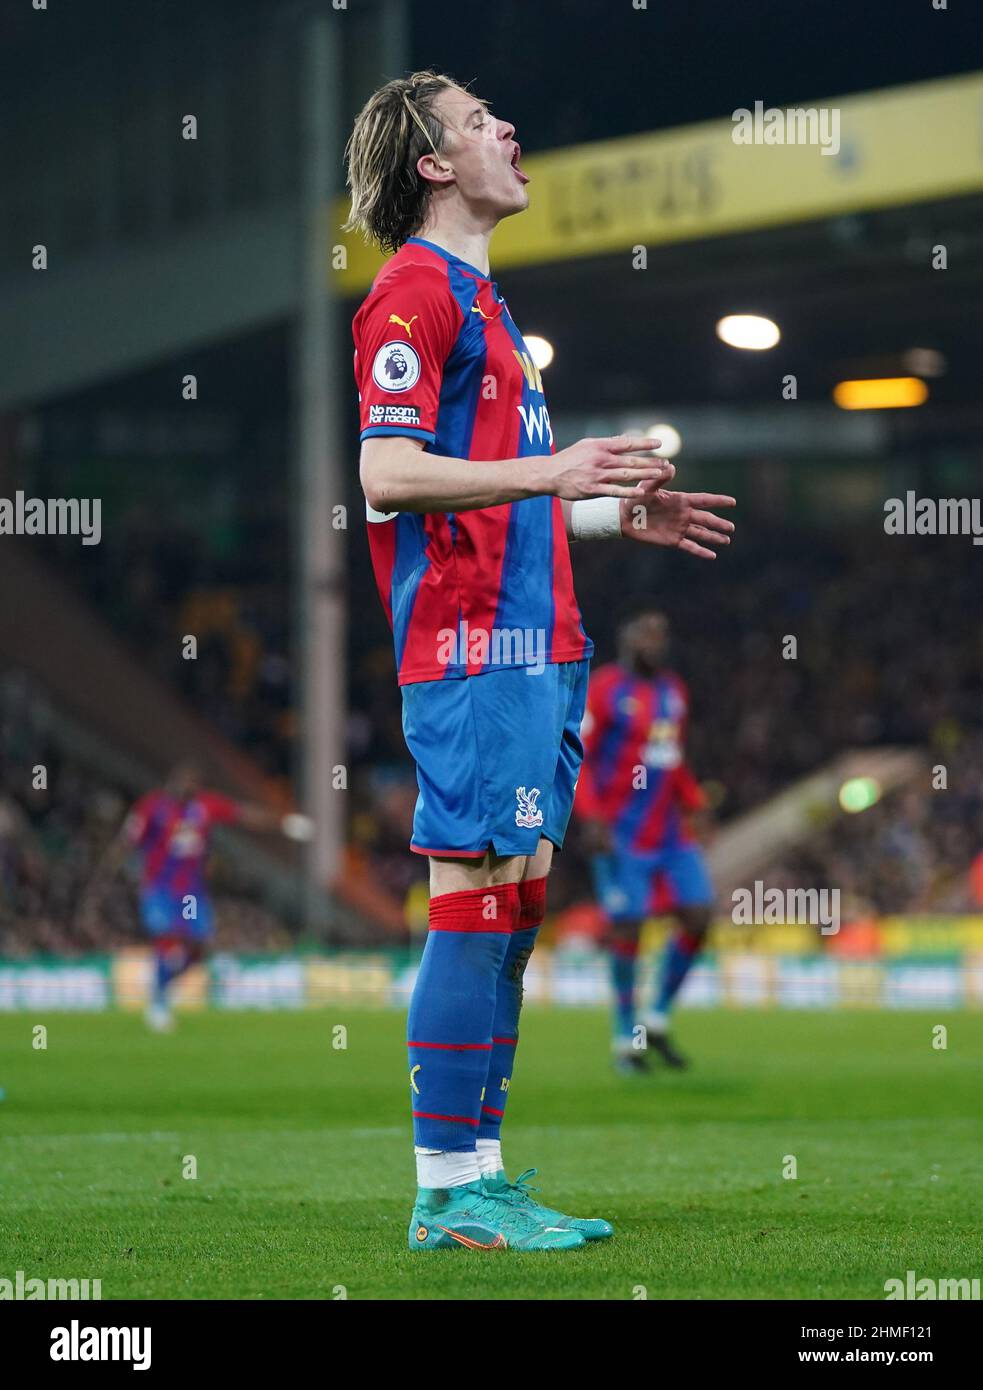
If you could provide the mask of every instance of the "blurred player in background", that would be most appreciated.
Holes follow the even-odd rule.
[[[545,913],[546,881],[554,848],[562,846],[582,754],[579,732],[591,652],[573,592],[568,540],[625,536],[711,558],[734,527],[704,508],[734,501],[665,491],[675,469],[650,454],[659,441],[643,438],[584,440],[556,455],[539,371],[489,271],[489,241],[497,223],[529,205],[514,128],[451,79],[427,72],[389,83],[370,98],[357,120],[347,151],[352,208],[349,224],[391,253],[353,324],[361,419],[361,470],[375,578],[393,630],[407,744],[417,764],[419,793],[410,848],[430,858],[430,929],[409,1011],[408,1046],[418,1190],[408,1232],[410,1249],[570,1249],[613,1233],[606,1220],[573,1218],[535,1202],[522,1182],[507,1181],[499,1137],[516,1053],[523,972]]]
[[[309,840],[312,826],[307,818],[293,813],[285,816],[261,806],[239,802],[217,792],[203,789],[200,770],[189,761],[175,766],[162,787],[148,792],[136,802],[102,862],[87,895],[91,904],[131,853],[136,852],[143,863],[139,901],[142,922],[153,943],[155,956],[152,996],[146,1015],[148,1025],[156,1031],[168,1031],[174,1025],[169,1000],[170,985],[192,966],[202,960],[214,931],[214,915],[205,876],[212,832],[218,825],[236,825],[246,830],[281,833],[294,840]]]
[[[702,947],[712,915],[713,891],[702,851],[692,837],[690,819],[706,811],[704,795],[687,765],[684,752],[689,706],[687,687],[666,664],[670,627],[663,613],[645,610],[619,626],[617,662],[598,669],[591,678],[583,727],[585,758],[574,807],[583,822],[596,894],[609,922],[608,948],[615,996],[614,1049],[616,1067],[625,1071],[646,1069],[646,1051],[636,1043],[636,965],[642,921],[665,909],[677,922],[664,952],[651,1005],[643,1017],[646,1044],[672,1068],[687,1065],[671,1043],[668,1030],[671,1006]]]

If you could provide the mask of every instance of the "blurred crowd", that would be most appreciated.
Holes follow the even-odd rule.
[[[713,782],[721,816],[727,817],[758,804],[844,749],[891,744],[921,746],[947,752],[980,727],[983,713],[983,627],[977,550],[965,539],[790,531],[742,529],[729,552],[712,564],[675,557],[660,561],[654,579],[643,546],[626,547],[618,556],[619,587],[630,604],[652,601],[668,613],[672,627],[672,662],[690,686],[692,710],[689,757],[700,780]],[[586,548],[574,560],[587,629],[597,640],[599,661],[613,655],[609,595],[605,610],[603,547]]]
[[[87,893],[101,858],[120,827],[132,801],[114,779],[65,754],[60,743],[47,733],[36,701],[11,696],[11,683],[5,680],[0,712],[0,958],[21,958],[40,953],[64,954],[109,951],[137,944],[142,940],[138,917],[136,864],[129,864],[87,903]],[[213,857],[217,945],[244,950],[268,950],[286,947],[291,939],[280,921],[259,902],[221,851]]]
[[[839,886],[857,902],[878,913],[968,909],[976,904],[967,871],[983,847],[983,633],[974,547],[956,538],[896,537],[745,529],[725,557],[710,565],[636,545],[619,548],[615,572],[610,548],[585,546],[574,555],[575,573],[586,628],[596,641],[595,665],[612,659],[616,618],[640,605],[655,604],[669,614],[673,664],[689,685],[692,704],[688,757],[722,824],[760,803],[844,750],[889,745],[917,747],[949,772],[946,790],[900,790],[860,814],[837,816],[768,872],[774,886]],[[285,576],[275,583],[266,564],[236,577],[241,557],[221,576],[199,576],[178,533],[156,530],[144,514],[129,531],[126,552],[109,562],[119,570],[89,580],[94,602],[165,680],[175,681],[202,714],[274,776],[288,771],[293,730]],[[134,884],[124,876],[108,892],[96,919],[81,920],[77,903],[99,855],[125,815],[127,800],[117,785],[64,756],[28,716],[6,708],[0,728],[0,954],[115,947],[138,939]],[[347,733],[351,796],[348,877],[399,913],[427,882],[427,861],[407,851],[415,796],[415,776],[403,743],[390,637],[376,594],[363,536],[358,529],[349,538],[350,715]],[[275,920],[237,885],[234,871],[217,856],[219,941],[258,949],[284,937]],[[575,827],[552,875],[551,904],[560,909],[590,896],[586,866]],[[175,644],[186,631],[200,638],[197,662],[174,661]],[[32,789],[32,767],[46,764],[48,790]]]
[[[829,821],[796,850],[777,858],[762,875],[769,887],[788,888],[839,887],[847,914],[858,917],[979,911],[983,905],[983,740],[978,735],[959,744],[957,757],[947,769],[947,787],[929,790],[897,789],[860,814],[843,815]]]
[[[115,633],[156,677],[195,706],[197,712],[258,764],[268,779],[288,783],[293,759],[293,679],[289,648],[291,611],[288,596],[290,573],[282,531],[262,510],[210,526],[177,524],[141,504],[132,504],[116,519],[95,560],[65,544],[60,553],[71,583],[80,586]],[[186,658],[186,638],[196,640],[194,660]]]
[[[672,630],[671,663],[689,685],[692,705],[688,757],[722,824],[763,802],[847,749],[899,746],[923,749],[930,764],[946,766],[947,789],[896,792],[860,814],[837,816],[811,838],[808,847],[772,867],[769,884],[839,886],[859,903],[879,912],[965,910],[977,905],[967,870],[983,848],[983,622],[977,551],[963,539],[759,529],[743,526],[736,542],[718,562],[704,563],[637,545],[619,548],[615,573],[609,546],[576,547],[573,566],[586,629],[596,642],[595,666],[614,658],[615,623],[621,614],[651,603],[668,613]],[[372,776],[388,771],[389,802],[369,798],[359,826],[374,852],[375,873],[405,875],[414,786],[402,744],[387,632],[354,663],[355,679],[361,678],[364,744],[373,751]],[[551,876],[551,904],[565,906],[590,893],[575,825]],[[392,784],[402,771],[407,789],[399,804],[401,829],[395,823]]]

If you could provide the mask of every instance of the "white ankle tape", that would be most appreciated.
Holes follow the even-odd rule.
[[[418,1186],[425,1188],[451,1188],[479,1181],[481,1174],[475,1150],[463,1151],[438,1151],[415,1147]]]

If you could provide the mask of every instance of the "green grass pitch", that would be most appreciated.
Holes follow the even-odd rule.
[[[403,1019],[398,1013],[335,1008],[303,1014],[186,1014],[172,1036],[152,1036],[134,1015],[0,1016],[0,1277],[101,1278],[103,1298],[334,1298],[411,1298],[633,1299],[643,1286],[648,1298],[884,1298],[884,1281],[910,1270],[935,1278],[980,1276],[983,1016],[976,1014],[683,1012],[678,1040],[696,1062],[689,1073],[623,1079],[609,1069],[606,1017],[600,1011],[528,1009],[504,1139],[511,1172],[537,1165],[544,1198],[575,1215],[605,1215],[618,1226],[616,1239],[571,1253],[409,1252],[406,1231],[413,1190]],[[948,1025],[948,1049],[932,1049],[932,1028]],[[46,1050],[31,1047],[36,1023],[48,1026]],[[336,1024],[347,1025],[347,1049],[331,1045]],[[797,1179],[782,1178],[785,1155],[796,1157]],[[181,1176],[188,1155],[197,1161],[197,1178]]]

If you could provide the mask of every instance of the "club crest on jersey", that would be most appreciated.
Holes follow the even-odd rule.
[[[409,343],[394,340],[385,344],[377,351],[373,364],[372,373],[374,382],[380,389],[390,392],[403,392],[412,388],[419,379],[421,371],[420,359],[416,351]]]
[[[527,793],[525,786],[516,788],[516,795],[518,803],[515,820],[517,826],[523,828],[535,828],[543,825],[543,813],[536,804],[541,793],[539,788],[533,788]]]

